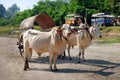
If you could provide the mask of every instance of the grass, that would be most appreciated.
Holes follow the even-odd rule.
[[[14,31],[18,29],[12,26],[0,26],[0,36],[6,36],[15,35],[17,34],[12,34],[12,31]]]
[[[19,31],[19,27],[11,26],[7,25],[9,26],[0,26],[0,36],[13,37],[18,37],[20,32]],[[40,30],[42,29],[38,26],[34,26],[35,29]],[[14,32],[17,31],[19,32]]]
[[[111,27],[102,27],[100,28],[102,33],[103,37],[101,40],[102,43],[120,43],[120,34],[119,36],[120,32],[120,26],[114,26],[116,27],[113,26]],[[111,34],[112,32],[112,36]]]
[[[120,43],[120,36],[113,38],[104,38],[99,42],[104,43]]]
[[[4,26],[1,27],[0,25],[0,33],[1,35],[4,34],[10,33],[11,29],[10,27],[5,27],[7,26],[3,27]]]
[[[113,27],[103,27],[99,28],[102,30],[102,33],[115,32],[120,32],[120,26],[114,26],[116,27],[111,26]]]
[[[120,43],[120,35],[111,35],[113,36],[109,35],[111,33],[119,33],[120,34],[120,26],[115,26],[117,27],[102,27],[100,28],[102,33],[103,37],[102,39],[99,39],[101,43]],[[19,33],[14,33],[14,31],[18,30],[19,32],[19,27],[9,26],[0,26],[0,36],[14,37],[18,37]],[[38,26],[33,27],[38,30],[40,30],[42,29]],[[104,35],[108,34],[107,36]]]

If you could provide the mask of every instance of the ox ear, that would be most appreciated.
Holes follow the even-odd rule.
[[[60,29],[60,27],[57,31],[58,34],[62,33],[63,29]]]
[[[74,34],[78,32],[78,29],[77,28],[73,28],[72,30],[71,28],[71,33]]]
[[[77,32],[73,29],[71,29],[71,33],[74,34]]]

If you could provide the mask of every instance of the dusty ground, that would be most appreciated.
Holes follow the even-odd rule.
[[[27,71],[23,71],[23,60],[21,57],[17,48],[16,42],[17,40],[16,38],[12,38],[0,37],[0,80],[120,80],[120,44],[98,44],[94,43],[89,47],[86,50],[86,54],[85,56],[87,60],[87,62],[83,63],[77,63],[77,57],[76,57],[78,50],[76,46],[72,51],[71,50],[72,54],[73,60],[71,61],[67,59],[65,60],[58,60],[58,65],[57,65],[60,70],[61,71],[56,72],[52,72],[48,70],[49,66],[49,61],[48,63],[49,56],[48,58],[47,54],[42,55],[42,58],[38,59],[36,54],[34,54],[30,63],[30,69]]]

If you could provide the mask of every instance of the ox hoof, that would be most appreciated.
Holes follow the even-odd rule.
[[[69,60],[72,60],[72,58],[69,58]]]
[[[79,63],[81,63],[80,59],[78,62]]]
[[[54,71],[60,71],[58,69],[54,69]]]
[[[83,60],[83,62],[88,62],[85,60]]]
[[[26,68],[22,69],[25,71],[28,69]]]
[[[63,60],[67,58],[65,57],[60,58]]]
[[[53,69],[48,69],[51,71],[53,71]]]
[[[52,71],[53,71],[52,67],[50,67],[49,70]]]

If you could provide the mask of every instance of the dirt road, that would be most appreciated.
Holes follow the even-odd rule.
[[[58,63],[57,65],[59,69],[59,71],[57,72],[53,72],[49,71],[49,58],[47,53],[42,55],[42,57],[40,58],[35,54],[33,54],[32,59],[30,63],[30,69],[27,71],[23,71],[23,60],[21,57],[17,48],[16,42],[17,40],[16,38],[12,38],[0,37],[0,80],[120,80],[120,44],[100,44],[92,43],[92,45],[86,49],[86,52],[85,57],[87,60],[87,62],[83,63],[77,63],[77,54],[78,50],[77,47],[71,50],[73,60],[67,60],[69,59],[63,60],[58,59]]]

